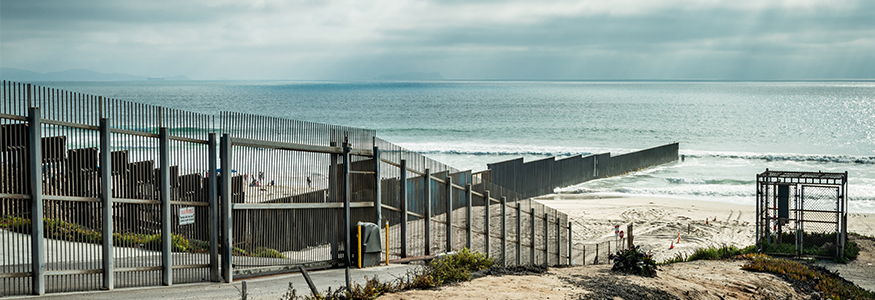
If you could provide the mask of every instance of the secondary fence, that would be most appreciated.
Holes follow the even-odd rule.
[[[236,277],[278,272],[299,267],[345,266],[350,255],[350,229],[356,221],[388,222],[389,259],[431,255],[468,247],[496,258],[504,265],[569,263],[572,255],[568,216],[487,180],[496,172],[476,173],[460,171],[377,138],[370,130],[227,112],[213,116],[5,81],[0,88],[0,164],[0,252],[0,296],[103,289],[207,281],[231,281]]]

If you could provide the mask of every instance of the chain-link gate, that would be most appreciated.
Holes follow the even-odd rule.
[[[788,254],[798,256],[833,257],[843,257],[845,241],[847,237],[846,223],[847,195],[847,173],[797,172],[768,171],[757,175],[757,206],[756,225],[757,249],[762,252],[773,254]]]

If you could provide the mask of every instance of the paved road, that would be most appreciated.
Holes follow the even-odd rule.
[[[290,281],[300,295],[309,294],[309,288],[301,273],[292,273],[265,277],[245,279],[231,284],[217,283],[205,283],[183,284],[166,287],[161,286],[153,287],[116,289],[112,291],[100,291],[54,294],[48,294],[38,299],[70,299],[74,300],[101,299],[123,300],[130,299],[241,299],[241,291],[242,281],[246,282],[249,299],[278,299],[288,291]],[[373,267],[365,269],[351,269],[351,277],[354,282],[364,284],[366,277],[370,278],[377,276],[382,280],[391,280],[395,278],[404,276],[409,270],[415,269],[416,265],[396,264],[396,265]],[[333,290],[345,285],[345,269],[331,269],[329,270],[310,271],[309,274],[319,290],[325,292],[330,286]],[[37,296],[15,296],[6,299],[29,299]]]

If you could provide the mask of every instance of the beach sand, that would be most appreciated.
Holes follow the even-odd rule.
[[[627,224],[633,223],[634,243],[644,250],[653,251],[655,261],[660,261],[673,257],[680,253],[691,253],[697,249],[712,246],[735,246],[740,248],[753,245],[755,241],[755,228],[754,224],[755,206],[718,202],[652,197],[604,197],[574,194],[556,194],[537,198],[538,201],[567,214],[573,227],[575,244],[590,244],[597,242],[614,240],[613,226],[620,225],[621,230],[625,230]],[[875,237],[875,215],[869,214],[849,213],[848,231]],[[670,249],[673,241],[675,249]]]
[[[661,267],[659,277],[651,278],[618,274],[610,271],[610,264],[580,266],[580,260],[577,266],[569,268],[551,268],[547,274],[519,276],[489,276],[430,290],[415,290],[381,296],[379,299],[557,299],[586,298],[611,290],[610,286],[617,286],[614,299],[638,299],[635,293],[658,290],[667,292],[683,299],[806,299],[809,295],[794,290],[787,282],[772,274],[743,271],[740,267],[743,261],[698,261],[674,264]],[[721,245],[744,247],[754,244],[754,217],[755,207],[728,203],[652,197],[634,197],[626,198],[571,194],[541,196],[538,201],[568,214],[573,227],[575,247],[614,240],[613,225],[634,224],[635,244],[653,252],[657,261],[673,257],[680,253],[690,254],[698,248]],[[826,263],[821,264],[866,289],[875,289],[875,282],[871,275],[875,270],[873,253],[875,249],[871,240],[858,240],[862,251],[858,259],[848,264]],[[848,231],[875,237],[875,214],[849,213]],[[679,232],[681,241],[669,249],[672,241],[676,242]],[[604,282],[600,288],[587,286]]]

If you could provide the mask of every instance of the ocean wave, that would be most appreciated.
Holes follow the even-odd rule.
[[[677,184],[694,184],[717,185],[747,185],[754,184],[757,182],[754,180],[748,180],[726,179],[700,179],[678,178],[666,178],[664,179],[670,183]]]
[[[706,152],[702,153],[694,153],[683,153],[686,157],[697,158],[715,158],[738,159],[760,160],[769,161],[784,161],[807,162],[839,163],[856,164],[875,164],[875,157],[869,156],[835,155],[807,154],[793,154],[771,153],[710,153]]]

